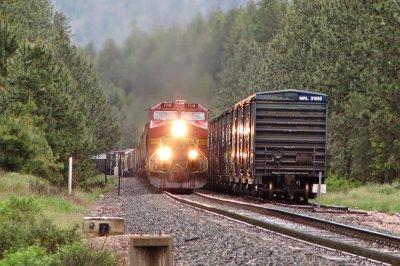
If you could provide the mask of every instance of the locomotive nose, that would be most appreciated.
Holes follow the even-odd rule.
[[[173,137],[176,138],[182,138],[186,136],[187,135],[188,127],[186,121],[180,119],[174,121],[171,126],[171,132]]]

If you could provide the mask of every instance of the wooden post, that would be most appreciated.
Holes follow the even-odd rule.
[[[68,180],[68,194],[71,195],[72,193],[72,166],[73,162],[72,157],[69,157],[69,165]]]
[[[122,168],[121,170],[122,164],[121,159],[122,155],[118,152],[117,154],[118,154],[117,160],[118,164],[118,196],[120,195],[121,181],[121,176]]]
[[[106,186],[107,184],[107,154],[106,152],[106,157],[104,161],[104,169],[105,181]]]

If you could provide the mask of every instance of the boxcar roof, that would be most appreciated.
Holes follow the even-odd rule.
[[[317,95],[327,97],[327,95],[323,93],[311,91],[302,90],[290,89],[286,89],[282,90],[276,90],[260,92],[252,94],[247,97],[224,110],[222,113],[212,118],[210,121],[212,121],[215,119],[231,110],[233,108],[244,103],[252,101],[253,99],[257,99],[262,96],[265,95],[278,94],[282,93],[295,92],[300,93]]]
[[[306,93],[318,95],[324,96],[328,96],[327,95],[319,92],[303,90],[289,89],[283,89],[285,90],[280,90],[268,91],[256,93],[251,96],[257,95],[272,94],[273,94],[289,92],[295,92]]]

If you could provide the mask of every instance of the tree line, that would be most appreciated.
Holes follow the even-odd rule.
[[[74,164],[76,181],[80,182],[93,173],[90,156],[110,149],[119,137],[118,129],[111,116],[109,104],[97,77],[94,66],[85,54],[72,44],[66,17],[62,14],[54,11],[49,0],[0,0],[0,167],[8,171],[20,171],[41,176],[55,183],[63,182],[66,171],[68,157],[72,156],[76,159]]]
[[[118,46],[110,39],[97,53],[90,44],[84,49],[94,59],[104,87],[112,105],[113,114],[122,131],[121,147],[134,145],[135,139],[132,135],[138,135],[146,117],[144,110],[161,99],[184,98],[204,104],[215,114],[251,93],[269,90],[293,88],[323,92],[329,95],[329,170],[334,174],[363,181],[390,182],[400,178],[400,8],[396,0],[377,1],[325,0],[264,0],[224,12],[216,10],[210,17],[197,16],[187,27],[156,27],[150,33],[134,29],[123,45]]]

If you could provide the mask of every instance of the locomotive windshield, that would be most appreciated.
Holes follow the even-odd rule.
[[[181,118],[185,120],[196,121],[201,121],[205,120],[205,113],[203,112],[182,112],[181,114]]]
[[[154,111],[153,118],[157,120],[174,120],[178,118],[178,113],[175,111]]]

